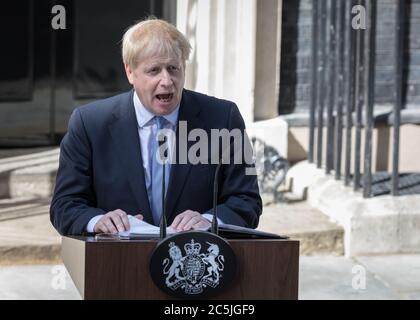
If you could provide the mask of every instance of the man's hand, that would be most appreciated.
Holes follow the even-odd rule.
[[[109,233],[114,233],[126,231],[130,230],[130,224],[126,212],[120,209],[116,209],[107,213],[102,217],[97,222],[94,227],[94,232]],[[140,214],[135,216],[137,218],[141,220],[143,219],[143,216]]]
[[[196,230],[207,230],[212,224],[206,219],[198,212],[190,210],[187,210],[176,216],[171,226],[173,228],[177,231],[185,231],[193,229]]]

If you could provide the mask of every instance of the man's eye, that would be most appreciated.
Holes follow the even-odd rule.
[[[178,67],[174,66],[170,66],[169,69],[170,71],[174,72],[178,71]]]
[[[159,69],[157,68],[152,68],[148,70],[148,74],[149,73],[155,74],[159,72]]]

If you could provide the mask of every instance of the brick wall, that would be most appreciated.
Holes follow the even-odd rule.
[[[283,2],[282,35],[279,112],[280,114],[299,113],[305,113],[309,108],[311,92],[310,82],[311,76],[312,14],[312,0],[287,0]],[[394,60],[395,26],[396,4],[395,0],[377,0],[376,62],[375,101],[377,106],[390,106],[393,101],[394,71]],[[406,108],[420,108],[420,0],[407,1],[407,20],[405,24],[406,32],[405,38],[404,69],[404,87],[406,103]],[[352,13],[346,11],[346,15]]]

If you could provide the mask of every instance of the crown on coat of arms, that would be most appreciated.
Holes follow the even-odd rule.
[[[201,245],[200,243],[196,243],[195,244],[194,239],[192,239],[191,242],[184,245],[184,250],[186,251],[187,255],[198,255],[201,249]]]

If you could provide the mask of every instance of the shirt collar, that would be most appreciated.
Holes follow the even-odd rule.
[[[133,99],[134,105],[138,124],[140,128],[145,126],[155,115],[144,107],[144,106],[141,102],[136,92],[134,90]],[[180,105],[178,105],[175,110],[170,113],[170,114],[163,116],[166,120],[172,124],[172,126],[176,126],[178,118],[179,110]]]

